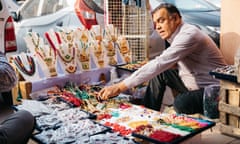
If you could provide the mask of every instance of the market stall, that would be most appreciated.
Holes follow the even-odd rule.
[[[131,73],[146,63],[146,61],[137,62],[133,62],[132,49],[127,38],[119,33],[119,29],[110,24],[103,28],[97,25],[92,27],[90,30],[75,28],[77,29],[63,28],[56,30],[50,30],[46,32],[44,38],[33,32],[29,32],[24,39],[29,49],[29,53],[23,53],[12,56],[12,63],[13,63],[25,82],[30,84],[30,87],[25,87],[19,90],[22,95],[21,103],[15,106],[17,111],[22,109],[30,111],[34,116],[36,120],[36,130],[32,137],[39,143],[121,143],[150,143],[173,144],[182,142],[190,138],[215,125],[215,123],[207,120],[186,116],[188,115],[162,113],[131,103],[133,96],[121,93],[118,97],[104,101],[97,101],[96,96],[97,92],[107,85],[116,82],[114,78],[118,78],[113,69],[123,70]],[[138,56],[145,54],[141,60],[146,60],[147,51],[138,53]],[[24,97],[22,91],[28,91]],[[148,35],[145,31],[144,36]]]

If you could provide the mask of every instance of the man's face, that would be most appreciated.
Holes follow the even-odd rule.
[[[162,8],[158,10],[153,14],[153,20],[156,27],[156,31],[158,32],[162,39],[165,39],[163,40],[170,38],[172,34],[173,34],[177,27],[179,23],[179,19],[180,19],[176,14],[170,15],[166,9],[164,8]]]

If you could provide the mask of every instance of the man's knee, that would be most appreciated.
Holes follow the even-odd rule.
[[[22,124],[25,124],[30,126],[31,127],[32,126],[33,128],[35,121],[35,120],[33,116],[30,112],[23,110],[19,110],[21,111],[18,111],[15,113],[17,118],[21,121]]]

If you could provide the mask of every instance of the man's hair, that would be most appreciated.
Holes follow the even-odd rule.
[[[172,4],[168,3],[162,3],[152,11],[152,14],[156,13],[157,11],[163,8],[165,8],[168,12],[169,14],[173,14],[176,13],[181,19],[181,15],[180,12],[176,6]]]

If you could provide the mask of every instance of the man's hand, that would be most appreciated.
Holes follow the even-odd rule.
[[[118,96],[121,92],[125,91],[127,88],[124,83],[118,83],[120,84],[115,84],[111,86],[108,86],[104,88],[98,93],[97,98],[99,101],[106,100],[110,98]]]

